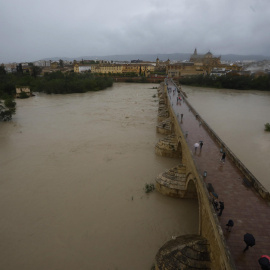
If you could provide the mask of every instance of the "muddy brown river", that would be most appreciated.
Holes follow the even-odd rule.
[[[156,133],[157,111],[158,107],[157,98],[152,97],[158,90],[150,88],[157,85],[143,84],[115,83],[113,87],[104,91],[81,94],[61,95],[52,95],[38,94],[34,97],[24,100],[17,100],[17,112],[11,123],[0,123],[0,214],[0,269],[9,270],[63,270],[85,269],[114,270],[138,270],[151,269],[155,255],[160,247],[173,236],[198,232],[198,206],[196,201],[172,199],[155,192],[147,195],[144,191],[145,183],[155,183],[155,177],[160,173],[178,164],[177,160],[155,156],[155,144],[163,136]]]

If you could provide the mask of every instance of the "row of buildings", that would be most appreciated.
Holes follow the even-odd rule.
[[[221,57],[214,57],[211,52],[204,54],[198,54],[196,49],[195,49],[188,62],[184,62],[171,64],[166,67],[166,74],[170,77],[180,77],[194,75],[202,75],[200,74],[207,75],[205,74],[220,76],[232,71],[241,71],[242,67],[238,65],[234,64],[221,64]]]
[[[74,68],[74,72],[80,73],[83,72],[90,71],[93,73],[101,73],[103,74],[108,73],[112,74],[121,73],[131,73],[142,74],[148,77],[150,74],[162,72],[170,77],[179,77],[197,75],[212,75],[219,76],[224,75],[229,72],[234,71],[240,72],[242,68],[240,65],[232,64],[227,64],[221,63],[221,57],[214,57],[211,52],[204,54],[198,54],[196,48],[193,53],[190,57],[189,61],[178,62],[172,63],[169,59],[166,61],[160,61],[158,57],[155,62],[146,62],[138,60],[134,61],[134,60],[129,64],[102,63],[96,64],[86,65],[88,64],[75,63]]]
[[[240,65],[232,64],[226,64],[222,63],[220,57],[215,57],[210,51],[205,54],[198,54],[196,48],[188,61],[178,62],[171,63],[169,59],[166,61],[160,61],[158,57],[155,62],[148,62],[140,60],[134,60],[130,62],[115,62],[88,60],[79,62],[73,61],[74,62],[60,60],[58,61],[48,61],[42,60],[31,63],[30,67],[27,63],[22,64],[22,67],[25,72],[31,72],[31,67],[35,66],[41,67],[43,73],[59,70],[63,72],[69,72],[73,71],[77,73],[87,72],[103,74],[134,74],[146,76],[146,77],[161,74],[171,77],[179,77],[206,74],[218,76],[224,75],[232,71],[240,73],[242,68]],[[5,68],[7,72],[16,72],[17,64],[6,64]]]

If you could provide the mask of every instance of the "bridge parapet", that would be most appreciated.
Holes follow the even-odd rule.
[[[197,112],[192,106],[186,98],[185,101],[187,105],[188,105],[190,109],[194,114],[200,122],[219,146],[222,150],[223,151],[225,151],[227,156],[236,166],[243,174],[245,178],[241,180],[245,181],[246,185],[254,187],[255,190],[259,193],[261,197],[267,201],[270,201],[270,194],[269,192],[259,181],[247,168],[240,160],[231,150],[214,131],[204,120]]]
[[[215,211],[212,204],[212,199],[203,180],[203,176],[199,174],[182,130],[173,109],[169,104],[167,108],[173,127],[173,134],[168,136],[156,144],[156,154],[162,156],[179,158],[180,165],[160,174],[156,180],[156,184],[157,190],[166,195],[183,198],[197,198],[199,207],[199,230],[198,234],[208,240],[210,247],[210,251],[211,269],[227,270],[236,268],[231,258],[230,252],[227,246]],[[172,269],[164,267],[160,268],[156,263],[156,269]],[[177,155],[173,155],[176,153],[176,148],[178,152]]]

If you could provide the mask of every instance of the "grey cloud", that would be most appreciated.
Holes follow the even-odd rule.
[[[96,1],[80,0],[76,1],[64,0],[49,0],[45,2],[33,0],[12,0],[0,2],[0,36],[1,40],[0,55],[0,62],[23,61],[31,61],[46,57],[62,56],[71,57],[77,57],[81,55],[96,55],[150,53],[167,53],[184,52],[191,53],[196,46],[199,52],[203,53],[210,50],[215,54],[235,53],[240,54],[257,54],[270,55],[268,28],[270,24],[270,2],[266,0],[173,0],[169,1],[151,0],[124,1],[120,0],[109,2],[104,0]]]

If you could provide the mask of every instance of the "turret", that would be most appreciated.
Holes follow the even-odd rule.
[[[157,56],[156,63],[157,68],[159,65],[159,58]]]

